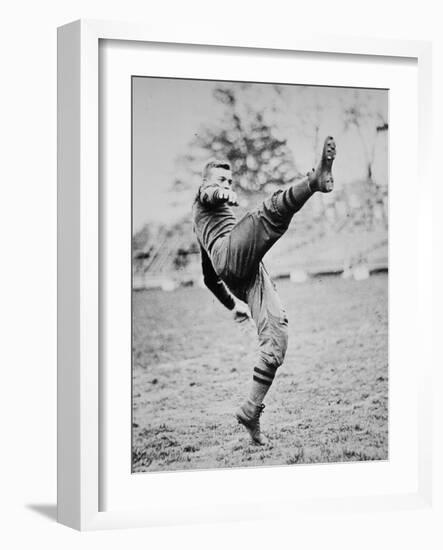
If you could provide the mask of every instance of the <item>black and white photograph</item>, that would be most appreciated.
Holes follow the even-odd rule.
[[[348,0],[297,3],[279,0],[268,5],[230,0],[216,6],[202,0],[156,2],[22,2],[5,4],[3,34],[2,127],[4,131],[2,237],[3,386],[2,549],[74,549],[113,549],[144,547],[166,550],[286,549],[321,550],[443,549],[441,522],[443,507],[443,399],[443,346],[439,345],[443,319],[443,189],[440,172],[443,83],[443,43],[438,2],[399,5],[378,0],[364,7]]]
[[[388,337],[388,304],[389,90],[277,83],[237,82],[132,76],[132,473],[388,460],[389,390]]]

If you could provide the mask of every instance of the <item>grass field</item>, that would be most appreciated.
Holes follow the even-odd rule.
[[[271,442],[263,447],[251,446],[247,434],[235,421],[232,413],[248,391],[256,350],[256,340],[253,326],[242,327],[234,323],[230,314],[203,288],[182,288],[172,292],[146,291],[133,293],[133,472],[323,462],[334,462],[388,459],[388,334],[387,275],[377,275],[359,282],[330,277],[298,285],[283,280],[277,285],[289,317],[289,344],[287,356],[266,399],[266,407],[261,426]]]

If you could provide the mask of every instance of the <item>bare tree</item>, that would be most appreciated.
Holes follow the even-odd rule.
[[[382,132],[388,130],[388,124],[383,114],[375,106],[369,94],[364,94],[356,91],[353,96],[351,102],[344,106],[344,129],[346,131],[354,127],[361,142],[365,159],[366,177],[368,183],[374,183],[373,174],[373,168],[375,157],[375,153],[378,135]]]

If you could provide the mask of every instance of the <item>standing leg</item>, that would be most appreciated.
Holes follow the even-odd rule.
[[[250,391],[247,399],[240,407],[236,414],[237,420],[246,427],[251,436],[253,442],[257,444],[265,444],[265,439],[260,432],[259,417],[264,408],[263,401],[272,384],[278,368],[283,362],[287,348],[288,334],[288,321],[274,285],[263,265],[261,263],[256,276],[247,293],[247,300],[252,316],[257,328],[259,344],[259,353],[257,363],[253,370],[253,376]]]

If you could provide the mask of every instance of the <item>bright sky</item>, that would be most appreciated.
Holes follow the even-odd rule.
[[[171,222],[186,212],[182,208],[172,206],[174,196],[170,189],[175,175],[175,159],[186,152],[188,144],[201,125],[216,124],[223,112],[223,108],[213,97],[214,82],[140,77],[133,80],[133,211],[134,231],[139,230],[147,221]],[[362,144],[355,130],[344,132],[342,111],[338,107],[341,101],[347,102],[357,93],[361,93],[388,119],[388,93],[382,90],[364,90],[360,92],[345,88],[284,86],[279,123],[281,134],[287,138],[299,169],[304,171],[312,167],[314,156],[312,134],[309,130],[311,122],[318,116],[321,121],[320,132],[321,137],[330,134],[336,138],[338,153],[334,168],[335,181],[339,184],[361,178],[364,174],[364,157]],[[388,164],[386,133],[384,139],[378,141],[375,169],[375,177],[387,184]],[[261,105],[274,100],[276,96],[268,84],[253,84]],[[306,116],[305,126],[300,121],[300,116]],[[317,106],[321,107],[316,116]]]

